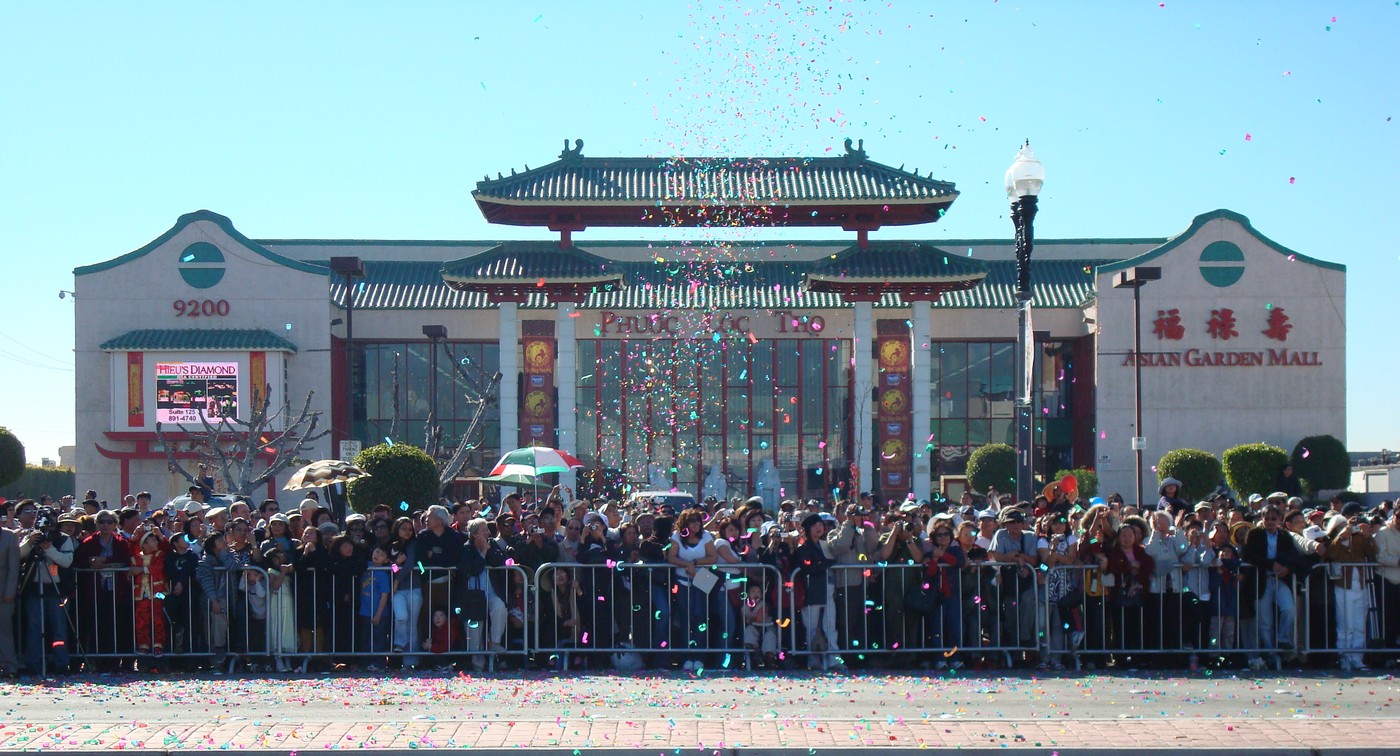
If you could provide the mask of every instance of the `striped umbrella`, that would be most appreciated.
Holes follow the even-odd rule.
[[[303,467],[294,473],[284,486],[284,490],[297,490],[326,487],[338,483],[343,483],[363,477],[369,477],[370,474],[350,463],[334,459],[327,459],[314,462]]]
[[[504,454],[489,473],[490,477],[496,478],[509,475],[535,476],[548,473],[560,473],[584,466],[581,461],[567,452],[547,447],[527,447],[513,450]]]

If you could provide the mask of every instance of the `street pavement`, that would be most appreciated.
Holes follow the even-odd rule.
[[[566,675],[530,673],[291,677],[100,676],[0,684],[0,750],[119,750],[144,753],[197,750],[229,750],[273,754],[352,749],[400,752],[435,749],[552,750],[570,754],[649,751],[661,754],[821,754],[877,748],[889,753],[955,749],[963,753],[1014,750],[1059,756],[1128,748],[1145,752],[1190,749],[1199,753],[1400,754],[1400,683],[1387,674],[1358,677],[1323,674],[1254,677],[1216,671],[1183,676],[1136,674],[1060,674],[1052,677],[948,673],[766,674],[708,670],[700,673]]]

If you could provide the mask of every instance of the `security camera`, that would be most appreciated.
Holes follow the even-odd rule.
[[[58,296],[60,300],[65,299],[66,297],[67,292],[62,290],[58,291]]]

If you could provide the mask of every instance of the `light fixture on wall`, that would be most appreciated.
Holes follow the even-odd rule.
[[[76,292],[69,290],[59,290],[58,294],[58,298],[62,300],[66,298],[71,298],[76,299]]]

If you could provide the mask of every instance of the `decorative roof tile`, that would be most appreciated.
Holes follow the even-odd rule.
[[[106,351],[280,351],[297,352],[297,347],[287,340],[267,330],[259,329],[144,329],[131,331],[102,343],[98,349]]]
[[[987,265],[976,259],[957,256],[930,244],[914,241],[895,240],[869,243],[867,247],[853,246],[818,262],[807,274],[809,280],[835,283],[846,282],[890,282],[964,283],[980,280],[987,275]]]
[[[819,263],[768,260],[659,264],[652,261],[610,261],[608,270],[621,276],[622,285],[607,283],[590,284],[588,293],[578,305],[579,309],[655,309],[678,308],[736,309],[840,309],[852,306],[836,293],[803,291],[802,278]],[[494,308],[485,292],[456,291],[443,283],[441,262],[365,261],[366,276],[356,294],[356,309],[443,309],[466,310]],[[1093,267],[1103,260],[1040,260],[1033,262],[1033,305],[1038,308],[1077,308],[1094,293]],[[1013,308],[1015,304],[1015,262],[1010,260],[982,261],[987,275],[974,289],[944,292],[934,308]],[[530,293],[520,307],[527,309],[547,309],[553,307],[546,293]],[[902,307],[906,305],[897,294],[885,294],[875,307]],[[335,276],[330,290],[334,301],[344,303],[345,285]]]
[[[543,278],[553,282],[616,282],[620,280],[618,273],[610,268],[612,264],[607,260],[574,247],[561,249],[557,242],[539,241],[509,241],[500,244],[477,255],[446,263],[441,271],[442,278],[455,288],[477,284],[529,284]]]

